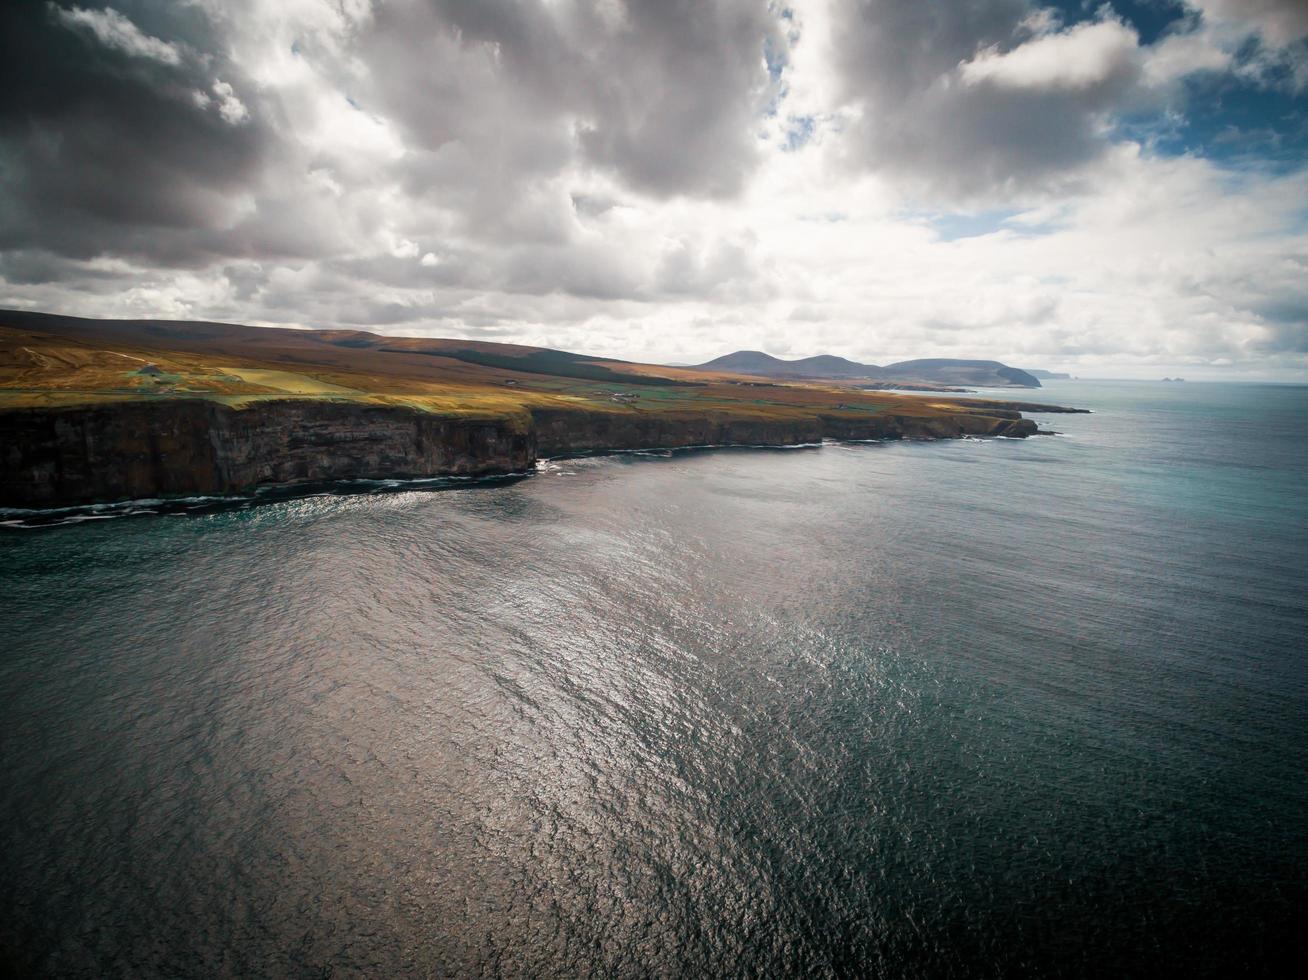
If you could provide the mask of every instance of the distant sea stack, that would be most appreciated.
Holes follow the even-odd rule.
[[[835,355],[821,355],[793,360],[784,360],[760,351],[741,350],[696,366],[695,370],[737,373],[769,378],[799,380],[865,380],[889,387],[897,383],[910,387],[938,386],[1007,387],[1038,388],[1042,385],[1036,374],[991,360],[948,359],[940,358],[907,360],[883,366],[855,362]]]

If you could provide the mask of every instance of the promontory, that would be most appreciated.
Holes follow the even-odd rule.
[[[1021,411],[1072,411],[1047,405],[868,390],[844,379],[785,381],[735,373],[639,364],[548,349],[473,341],[399,337],[350,330],[309,330],[181,321],[84,319],[20,311],[0,311],[0,506],[36,508],[141,498],[239,493],[261,485],[524,472],[541,457],[622,450],[735,445],[779,446],[837,440],[947,439],[968,436],[1027,437],[1039,430]]]

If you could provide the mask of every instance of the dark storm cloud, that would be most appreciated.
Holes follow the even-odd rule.
[[[52,283],[77,283],[80,288],[87,288],[90,282],[99,281],[111,284],[110,288],[119,289],[121,275],[110,270],[97,268],[38,249],[19,249],[0,253],[0,278],[12,284],[31,285],[42,285]]]
[[[707,4],[691,0],[642,0],[629,4],[629,24],[607,36],[595,81],[595,101],[590,119],[583,123],[582,142],[590,160],[613,168],[633,184],[663,195],[690,190],[710,195],[734,194],[754,163],[757,150],[752,123],[762,106],[770,77],[761,57],[765,40],[772,51],[781,45],[775,22],[760,3],[739,2]]]
[[[1065,58],[1099,59],[1074,84],[1029,77],[1014,85],[999,77],[965,73],[964,65],[979,59],[993,65],[1025,44],[1038,44],[1051,33],[1049,22],[1031,18],[1037,10],[1025,0],[837,0],[833,37],[844,98],[861,112],[852,129],[851,159],[859,166],[892,174],[945,198],[985,198],[1062,184],[1109,148],[1102,121],[1104,113],[1120,105],[1138,79],[1140,68],[1134,57],[1134,34],[1112,21],[1100,33],[1118,31],[1120,44],[1115,61],[1094,50],[1067,50]]]
[[[203,23],[194,9],[172,17],[164,10],[140,26],[118,10],[9,0],[0,11],[0,249],[38,245],[66,255],[88,257],[107,251],[175,260],[188,239],[178,232],[219,228],[231,218],[235,200],[258,173],[270,135],[263,123],[252,116],[241,75],[205,46]],[[170,28],[172,36],[158,37],[149,31]]]
[[[578,0],[574,3],[546,3],[541,0],[439,0],[429,3],[404,0],[379,7],[374,23],[360,38],[359,51],[373,71],[380,108],[405,125],[409,146],[427,151],[412,177],[436,187],[478,176],[494,180],[499,189],[535,175],[550,175],[575,158],[613,174],[629,188],[653,195],[727,196],[737,192],[757,161],[755,122],[773,83],[763,59],[764,45],[782,46],[776,20],[763,0],[629,0],[625,3]],[[448,149],[455,143],[468,154],[464,160]]]

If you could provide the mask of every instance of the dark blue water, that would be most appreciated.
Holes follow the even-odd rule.
[[[0,945],[11,968],[56,976],[1114,975],[1267,973],[1278,954],[1299,950],[1308,889],[1308,388],[1263,386],[1052,383],[1042,397],[1096,409],[1096,415],[1041,418],[1065,437],[590,459],[547,464],[534,478],[495,486],[297,499],[197,513],[128,517],[37,529],[0,528],[0,774]]]

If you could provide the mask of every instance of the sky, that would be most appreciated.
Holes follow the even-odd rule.
[[[0,306],[80,315],[215,320],[528,343],[651,362],[695,363],[743,347],[790,358],[828,352],[876,364],[914,357],[982,357],[1091,377],[1308,380],[1308,0],[792,0],[116,0],[112,4],[6,0],[0,7]]]

